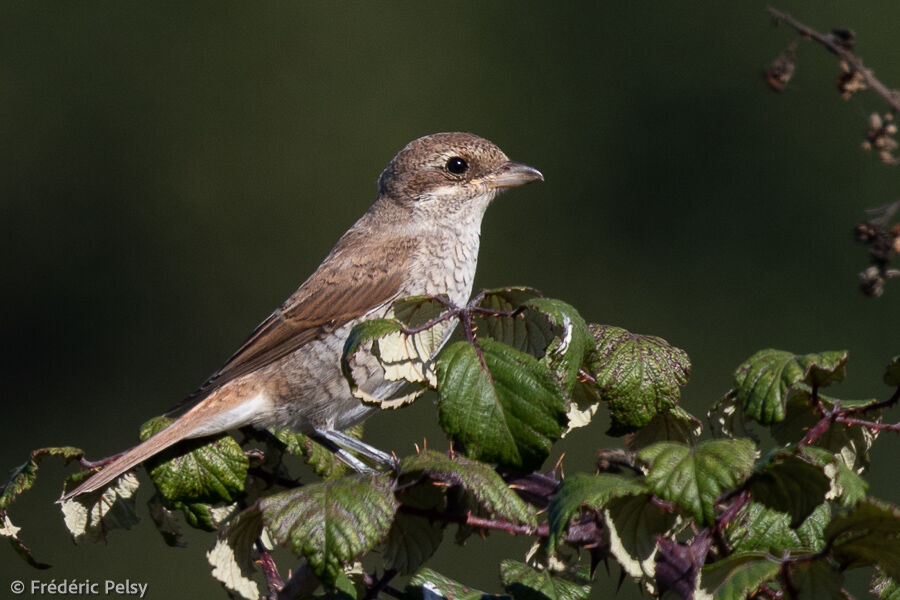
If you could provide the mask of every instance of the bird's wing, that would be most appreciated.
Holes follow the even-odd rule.
[[[305,344],[398,297],[403,282],[408,272],[408,263],[417,243],[415,239],[401,238],[370,248],[355,246],[353,252],[344,251],[339,244],[325,262],[274,312],[258,326],[218,372],[212,375],[188,400],[204,396],[227,382],[265,366],[296,350]]]

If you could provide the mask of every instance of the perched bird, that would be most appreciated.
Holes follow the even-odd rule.
[[[492,142],[469,133],[437,133],[411,141],[390,162],[379,178],[377,198],[364,215],[344,234],[312,275],[277,309],[257,327],[226,363],[192,395],[193,406],[165,429],[111,461],[60,500],[95,491],[138,464],[181,440],[208,436],[246,425],[285,427],[313,436],[352,463],[354,459],[344,448],[378,459],[386,456],[342,432],[363,420],[376,409],[355,397],[342,374],[340,361],[346,338],[353,327],[364,320],[386,316],[395,300],[414,295],[442,295],[460,306],[470,297],[476,268],[482,218],[489,204],[501,190],[544,178],[538,170],[511,160]],[[374,398],[390,398],[404,383],[386,380],[374,356],[362,357],[363,377],[355,377],[361,391]],[[442,344],[453,329],[447,328]]]

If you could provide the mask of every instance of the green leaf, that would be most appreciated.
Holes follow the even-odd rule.
[[[411,600],[434,600],[435,596],[448,600],[508,600],[508,597],[489,594],[462,584],[427,568],[421,570],[409,580],[405,589],[405,597]]]
[[[548,455],[550,447],[563,433],[565,421],[565,400],[550,370],[535,358],[489,338],[480,338],[476,347],[464,341],[452,344],[441,353],[437,364],[440,420],[443,429],[464,448],[467,455],[476,459],[529,470],[538,469]]]
[[[735,370],[735,390],[745,415],[763,424],[775,423],[784,420],[788,391],[800,385],[823,387],[843,379],[848,355],[847,351],[835,351],[816,354],[797,355],[789,352],[772,349],[768,349],[757,352]]]
[[[669,535],[678,522],[678,518],[653,502],[650,493],[611,499],[603,510],[603,520],[609,536],[610,552],[626,573],[635,578],[652,577],[655,571],[655,561],[658,550],[658,536]]]
[[[445,485],[458,486],[467,494],[472,496],[493,518],[506,520],[518,524],[537,526],[537,520],[534,510],[512,491],[498,474],[488,465],[459,456],[452,458],[438,452],[426,450],[417,455],[405,458],[401,462],[400,482],[413,481],[423,476]]]
[[[831,545],[832,555],[845,570],[873,565],[878,567],[888,576],[896,580],[900,577],[900,509],[888,503],[869,499],[858,503],[851,511],[835,516],[824,530],[824,536]]]
[[[795,552],[818,551],[824,543],[821,537],[821,529],[816,533],[815,526],[824,527],[821,523],[823,516],[826,522],[830,515],[827,504],[823,504],[798,528],[791,528],[791,520],[788,514],[771,509],[758,502],[750,502],[742,510],[738,517],[725,526],[725,535],[728,542],[735,552],[761,551],[779,555],[788,550]]]
[[[306,557],[311,568],[326,585],[332,585],[344,565],[372,548],[388,534],[396,509],[396,504],[392,489],[392,477],[389,473],[376,476],[358,475],[306,486],[274,495],[259,501],[264,521],[275,542],[289,546],[295,554]]]
[[[803,546],[817,552],[822,550],[825,546],[824,531],[831,519],[831,507],[829,503],[824,503],[816,508],[810,516],[795,530]]]
[[[676,405],[680,396],[680,387],[687,383],[690,372],[689,358],[686,353],[658,337],[633,334],[624,329],[612,326],[591,324],[589,328],[597,346],[591,357],[589,370],[600,390],[601,397],[608,402],[612,422],[608,434],[616,436],[625,434],[648,424],[655,415],[668,412]]]
[[[524,563],[507,559],[501,562],[500,569],[501,580],[507,592],[516,600],[582,600],[590,594],[590,585],[586,582],[576,582],[556,576],[546,570],[537,570]]]
[[[888,386],[895,387],[900,387],[900,355],[893,356],[890,362],[886,368],[883,380]]]
[[[846,596],[842,593],[843,575],[825,560],[816,560],[807,562],[799,562],[791,565],[791,583],[798,593],[797,598],[801,600],[845,600]]]
[[[702,429],[702,423],[692,415],[679,406],[675,406],[671,411],[658,414],[646,425],[637,430],[630,438],[626,439],[626,444],[630,450],[637,451],[656,442],[665,441],[671,441],[683,443],[689,445],[693,445],[699,440]]]
[[[59,456],[64,457],[66,465],[71,461],[81,459],[84,455],[83,450],[73,447],[46,447],[31,451],[27,461],[11,471],[8,480],[0,492],[0,511],[6,511],[18,495],[30,489],[35,483],[40,462],[48,457]]]
[[[627,495],[646,494],[647,488],[641,481],[609,473],[602,473],[595,475],[589,475],[585,473],[577,473],[564,479],[551,500],[548,510],[549,535],[548,544],[548,554],[555,552],[572,518],[578,516],[583,509],[600,511],[611,499]]]
[[[386,569],[395,569],[403,576],[414,572],[431,557],[440,545],[443,539],[445,523],[420,516],[405,513],[401,510],[397,513],[386,540],[383,554]],[[443,490],[432,484],[421,484],[410,487],[401,487],[396,496],[401,505],[424,509],[434,509],[443,508],[445,501]]]
[[[774,578],[779,573],[780,565],[766,554],[758,552],[734,554],[724,559],[705,566],[701,569],[700,588],[697,598],[720,600],[745,600],[762,584]]]
[[[693,448],[674,442],[660,442],[643,449],[637,457],[648,466],[646,482],[654,495],[672,502],[689,512],[701,526],[711,523],[714,518],[714,506],[717,499],[723,492],[733,489],[741,483],[751,474],[755,457],[755,445],[749,440],[718,440],[702,442]]]
[[[880,600],[900,600],[900,584],[893,580],[877,569],[871,583],[870,590]]]
[[[594,349],[594,340],[584,320],[575,308],[563,301],[546,298],[534,298],[523,305],[531,311],[536,312],[548,319],[553,329],[554,337],[547,348],[543,360],[558,377],[567,393],[571,391],[577,380],[578,373],[587,354]]]
[[[770,455],[764,463],[757,468],[749,483],[749,491],[754,499],[775,510],[788,513],[791,518],[791,527],[797,527],[810,515],[815,508],[824,502],[826,494],[831,487],[831,483],[821,466],[814,465],[790,451],[778,450]]]
[[[60,507],[64,517],[65,525],[72,535],[75,542],[79,543],[85,540],[94,541],[105,541],[109,532],[115,529],[131,529],[139,520],[136,513],[134,495],[138,486],[138,481],[135,475],[129,472],[115,479],[113,483],[95,492],[81,495],[63,502]]]
[[[230,435],[225,434],[211,439],[186,440],[148,460],[146,464],[152,479],[162,495],[171,501],[215,503],[222,500],[231,503],[237,493],[243,491],[249,465],[249,460],[240,445]],[[157,417],[143,424],[140,431],[141,440],[145,440],[168,426],[173,420],[165,417]]]

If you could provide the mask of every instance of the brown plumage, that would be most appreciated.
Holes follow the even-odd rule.
[[[341,431],[365,419],[373,410],[352,394],[340,371],[340,355],[349,330],[364,319],[384,316],[397,298],[422,294],[443,294],[459,305],[470,296],[477,259],[481,220],[487,207],[500,190],[544,178],[532,167],[510,161],[493,143],[469,133],[441,133],[416,139],[398,153],[380,176],[378,197],[368,211],[344,234],[314,273],[274,312],[256,328],[229,360],[189,398],[194,405],[164,430],[116,458],[60,500],[97,490],[118,476],[180,440],[215,434],[246,425],[289,427],[304,433]],[[361,390],[374,397],[387,399],[398,392],[403,384],[386,380],[374,357],[361,358],[367,374],[359,383]]]

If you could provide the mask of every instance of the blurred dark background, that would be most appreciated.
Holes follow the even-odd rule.
[[[798,352],[849,349],[848,380],[832,392],[848,398],[887,397],[880,375],[890,356],[900,352],[900,282],[889,282],[883,299],[865,299],[857,290],[856,274],[866,266],[866,250],[852,241],[851,230],[869,208],[898,198],[898,172],[859,149],[868,113],[885,107],[871,92],[845,103],[835,91],[836,60],[817,45],[801,44],[796,79],[780,96],[765,88],[760,70],[795,37],[786,27],[773,28],[762,0],[736,3],[267,3],[0,3],[0,211],[2,250],[2,469],[20,464],[34,447],[74,444],[96,459],[134,444],[139,424],[175,404],[220,365],[250,330],[302,281],[374,198],[376,177],[397,150],[413,138],[436,131],[468,130],[492,139],[512,157],[542,169],[547,181],[502,196],[486,216],[477,287],[527,283],[575,305],[587,319],[664,337],[690,352],[694,368],[683,404],[700,417],[730,387],[733,368],[758,349],[771,346]],[[167,550],[146,514],[136,532],[114,532],[107,545],[72,546],[53,503],[65,470],[49,460],[35,489],[13,507],[12,517],[39,559],[55,564],[52,572],[33,572],[8,551],[0,559],[2,590],[14,578],[125,579],[148,583],[150,598],[224,597],[204,560],[211,537],[191,534],[187,550]],[[900,5],[893,0],[860,3],[787,0],[777,5],[819,30],[842,26],[857,31],[858,52],[887,84],[900,87],[896,32]],[[473,586],[500,592],[493,555],[524,552],[529,542],[496,535],[469,541],[467,552],[446,544],[430,565]],[[366,428],[368,441],[404,456],[426,436],[431,447],[446,448],[430,398],[404,411],[375,416]],[[622,443],[604,436],[603,420],[560,443],[569,470],[590,469],[595,448]],[[871,478],[873,495],[897,502],[897,436],[880,438]],[[614,565],[609,577],[601,566],[595,597],[611,597],[619,574]],[[628,581],[618,597],[635,597]]]

